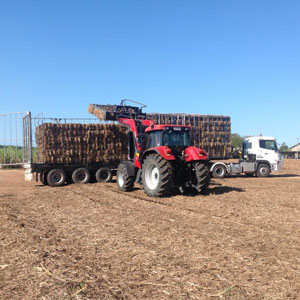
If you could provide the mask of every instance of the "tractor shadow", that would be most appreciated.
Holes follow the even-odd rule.
[[[219,195],[228,193],[233,192],[237,192],[241,193],[246,191],[242,188],[233,187],[227,186],[217,186],[215,187],[211,187],[207,188],[207,190],[203,192],[204,193],[202,194],[207,196],[212,194]]]
[[[222,185],[218,183],[211,183],[208,188],[206,188],[202,193],[201,191],[201,195],[207,196],[212,195],[219,195],[228,193],[233,192],[239,192],[241,193],[246,191],[242,188],[233,187],[227,186]],[[195,192],[191,190],[188,190],[183,193],[184,196],[199,196],[199,193]],[[173,194],[176,195],[174,194],[179,194],[181,193],[177,192]]]

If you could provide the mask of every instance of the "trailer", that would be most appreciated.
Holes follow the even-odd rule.
[[[114,175],[116,175],[117,167],[121,161],[109,161],[106,163],[77,164],[52,164],[36,163],[32,163],[31,168],[31,172],[35,174],[36,180],[37,182],[39,180],[42,184],[47,185],[54,187],[62,186],[67,183],[86,184],[92,182],[111,182]]]
[[[25,170],[25,180],[30,180],[35,179],[45,185],[56,187],[71,183],[83,184],[95,182],[110,182],[116,174],[117,168],[121,161],[128,158],[128,129],[116,124],[113,122],[102,122],[95,118],[46,118],[39,116],[33,118],[29,115],[23,125],[24,140],[31,142],[24,143],[24,151],[27,155],[26,164],[23,165]]]
[[[266,136],[256,136],[252,137],[249,137],[244,140],[242,146],[242,159],[240,159],[238,163],[230,163],[230,164],[222,162],[210,162],[210,168],[211,176],[215,178],[222,178],[228,175],[233,175],[244,174],[248,176],[267,177],[273,172],[277,172],[281,170],[283,162],[283,157],[280,153],[275,138]]]

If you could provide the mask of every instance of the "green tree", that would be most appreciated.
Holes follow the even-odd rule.
[[[288,151],[289,148],[288,147],[286,143],[284,141],[281,145],[279,150],[282,152]]]
[[[238,133],[234,133],[231,135],[232,143],[232,147],[235,148],[241,148],[242,146],[242,142],[243,144],[244,137],[240,136]]]

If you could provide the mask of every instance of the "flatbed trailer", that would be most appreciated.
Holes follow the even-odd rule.
[[[78,183],[85,184],[91,182],[110,182],[116,174],[117,168],[120,162],[118,159],[114,161],[104,162],[100,163],[80,164],[81,163],[73,164],[57,164],[35,163],[31,164],[31,172],[35,175],[35,179],[46,185],[55,186],[61,186],[67,183]]]

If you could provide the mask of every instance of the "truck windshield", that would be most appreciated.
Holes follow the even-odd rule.
[[[172,127],[168,129],[167,129],[162,132],[162,145],[169,146],[182,146],[186,147],[190,146],[190,133],[189,128],[181,127]]]
[[[264,148],[265,149],[277,151],[278,148],[277,147],[276,141],[274,140],[260,140],[259,142],[260,148]]]

